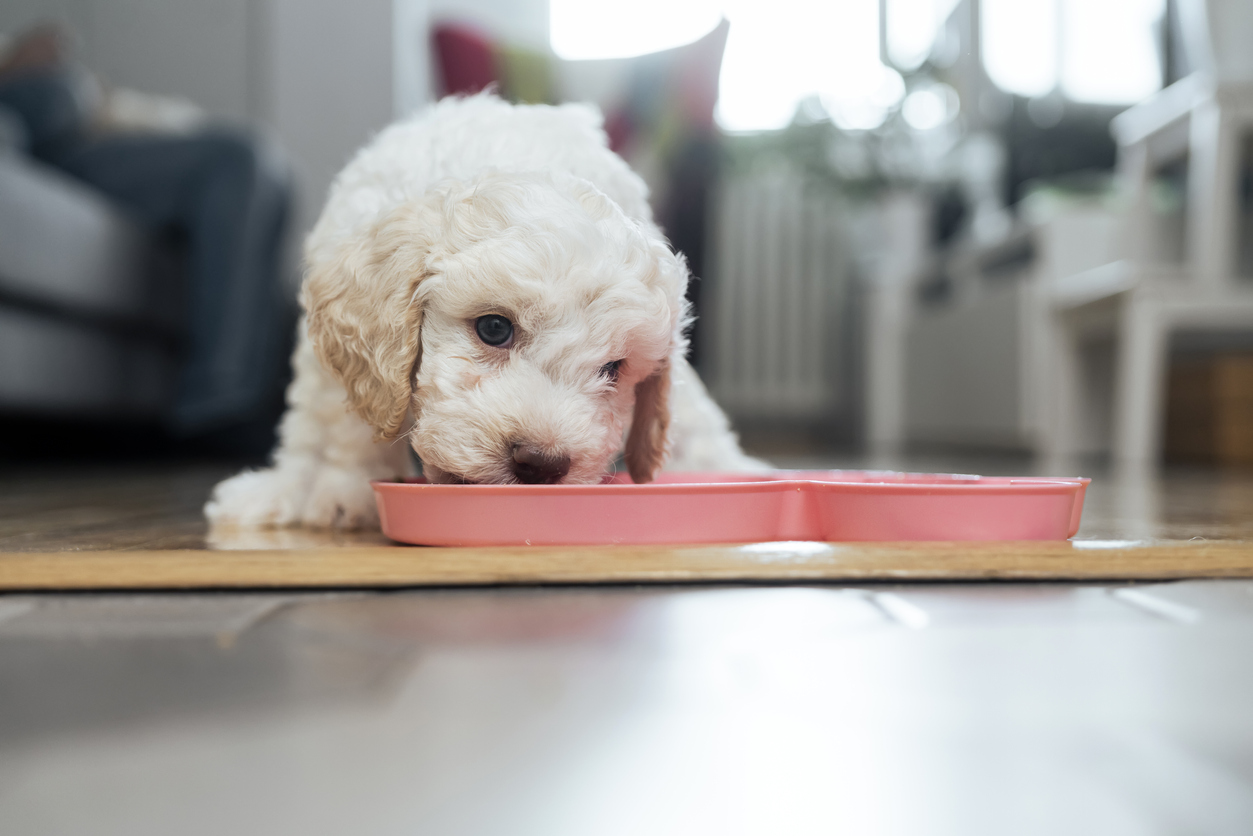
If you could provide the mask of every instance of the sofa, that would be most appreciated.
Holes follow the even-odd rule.
[[[148,234],[88,188],[26,155],[17,134],[0,121],[0,416],[160,419],[172,400],[182,331],[179,293],[184,287],[177,244]]]

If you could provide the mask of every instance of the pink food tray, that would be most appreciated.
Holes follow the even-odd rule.
[[[433,485],[420,480],[373,483],[384,533],[393,540],[415,544],[448,546],[723,543],[793,540],[879,541],[1065,540],[1077,533],[1088,478],[1022,478],[856,471],[778,471],[765,474],[707,473],[665,473],[655,482],[637,486],[624,474],[614,474],[598,485]]]

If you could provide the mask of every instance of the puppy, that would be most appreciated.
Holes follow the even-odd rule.
[[[243,473],[218,485],[205,511],[214,524],[359,528],[378,525],[370,481],[408,475],[413,448],[429,481],[440,483],[597,483],[621,451],[633,481],[650,482],[666,463],[683,470],[761,470],[764,464],[743,454],[725,419],[685,360],[688,270],[651,219],[645,184],[608,148],[598,112],[586,106],[512,106],[490,95],[445,100],[421,115],[391,126],[359,152],[334,182],[324,212],[307,240],[302,324],[278,447],[270,469]]]

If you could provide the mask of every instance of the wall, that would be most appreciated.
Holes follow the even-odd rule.
[[[151,92],[188,97],[215,116],[239,121],[255,116],[249,92],[254,83],[249,36],[254,0],[29,0],[5,0],[0,5],[0,31],[14,34],[40,21],[62,20],[78,40],[78,52],[85,64],[111,83]]]
[[[265,6],[268,49],[259,50],[258,62],[262,62],[259,121],[269,125],[301,174],[301,227],[310,225],[323,204],[331,180],[363,142],[393,120],[392,0],[271,0]]]
[[[216,119],[252,125],[273,136],[289,156],[298,179],[297,229],[304,230],[316,216],[331,180],[356,148],[394,117],[392,0],[73,0],[5,0],[0,6],[0,30],[13,34],[41,20],[60,19],[75,33],[83,62],[110,83],[153,93],[185,97],[197,103]]]

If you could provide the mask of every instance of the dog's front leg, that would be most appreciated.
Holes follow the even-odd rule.
[[[214,526],[280,527],[300,524],[317,528],[369,529],[378,526],[377,511],[369,481],[406,475],[412,470],[405,441],[375,442],[368,424],[348,409],[343,387],[324,370],[314,353],[302,326],[298,345],[293,360],[294,377],[287,394],[289,408],[280,425],[280,440],[269,469],[246,471],[219,484],[204,511]]]
[[[727,417],[711,397],[694,370],[685,359],[673,365],[671,397],[671,425],[672,455],[665,469],[675,471],[735,471],[758,472],[772,469],[769,464],[744,453]]]

